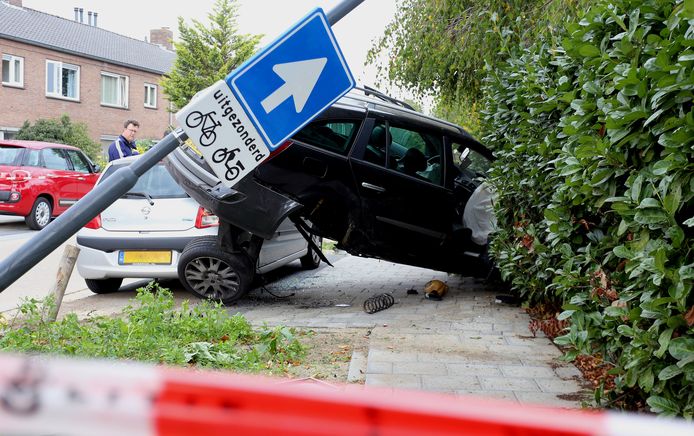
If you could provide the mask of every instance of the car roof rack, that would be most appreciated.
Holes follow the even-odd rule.
[[[367,96],[373,96],[387,102],[389,102],[408,109],[415,111],[413,107],[407,103],[389,96],[382,92],[374,88],[365,85],[364,87],[355,87],[354,89],[361,91]]]

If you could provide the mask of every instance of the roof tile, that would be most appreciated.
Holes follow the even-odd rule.
[[[163,74],[171,70],[176,54],[156,45],[128,37],[100,28],[27,8],[15,7],[0,0],[0,38],[16,40],[53,49],[59,51],[75,54],[137,69]]]

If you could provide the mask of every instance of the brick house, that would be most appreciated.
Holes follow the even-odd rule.
[[[88,23],[83,23],[83,11],[75,9],[75,19],[71,20],[22,7],[22,0],[0,0],[0,54],[2,58],[2,80],[0,88],[0,139],[13,137],[26,120],[32,122],[40,118],[57,118],[67,113],[73,121],[86,123],[91,138],[101,143],[104,149],[121,133],[123,120],[136,118],[141,124],[139,138],[160,139],[173,120],[169,110],[169,104],[161,90],[160,79],[173,65],[175,53],[159,45],[137,40],[96,27],[96,14],[89,13]],[[171,31],[163,29],[151,33],[165,42]]]

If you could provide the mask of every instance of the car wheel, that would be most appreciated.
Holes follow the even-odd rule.
[[[300,258],[301,265],[305,269],[316,269],[320,264],[321,260],[317,252],[309,246],[307,255]],[[313,234],[312,239],[316,246],[321,247],[322,245],[322,237]]]
[[[30,214],[25,217],[25,221],[29,228],[33,230],[41,230],[49,224],[52,212],[52,208],[50,202],[44,197],[37,198],[32,207]]]
[[[104,294],[116,292],[120,289],[123,279],[121,278],[112,278],[108,279],[85,279],[88,288],[93,292],[99,294]]]
[[[214,244],[196,244],[192,241],[184,250],[178,264],[178,270],[179,280],[188,291],[201,298],[229,304],[238,300],[249,290],[253,277],[253,269],[248,260],[243,254],[233,253],[226,253]]]

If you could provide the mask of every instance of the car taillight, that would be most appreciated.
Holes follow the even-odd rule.
[[[290,146],[293,142],[294,141],[288,140],[283,143],[277,148],[269,154],[268,158],[264,161],[266,162],[272,159],[278,155]]]
[[[195,223],[195,227],[200,229],[219,225],[219,218],[215,215],[203,208],[199,207]]]
[[[94,229],[98,229],[101,228],[102,223],[101,221],[100,214],[99,214],[91,220],[86,224],[85,224],[84,228]]]
[[[31,179],[31,173],[27,171],[23,170],[15,170],[11,172],[10,180],[17,182],[23,182]]]

